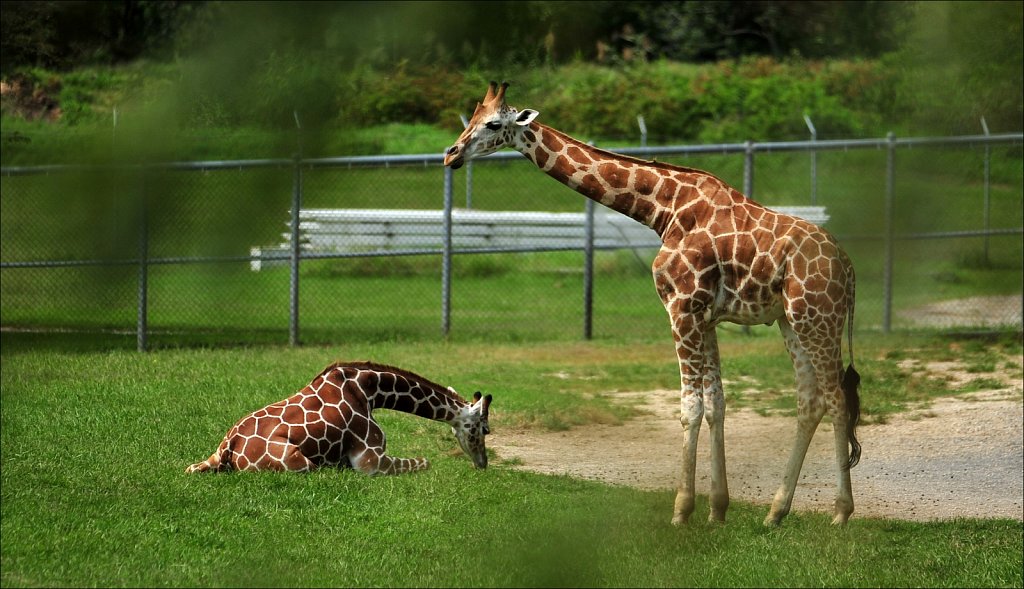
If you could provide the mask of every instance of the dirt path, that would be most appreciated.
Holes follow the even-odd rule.
[[[852,471],[856,515],[914,520],[944,519],[958,517],[1007,517],[1023,520],[1024,470],[1024,407],[1019,384],[1009,389],[941,399],[927,408],[894,417],[886,424],[861,426],[858,433],[864,447],[861,463]],[[592,425],[561,432],[495,431],[488,441],[500,459],[519,459],[519,468],[542,473],[559,474],[645,489],[674,489],[678,481],[682,434],[678,419],[678,393],[671,390],[622,394],[623,399],[639,398],[649,413],[620,425]],[[768,505],[780,481],[795,431],[795,417],[765,417],[746,409],[727,413],[725,430],[729,490],[733,498]],[[810,445],[792,509],[830,512],[835,490],[832,425],[823,422]],[[698,446],[697,493],[706,495],[709,490],[709,459],[705,427]]]

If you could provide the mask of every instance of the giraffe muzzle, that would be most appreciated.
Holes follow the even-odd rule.
[[[447,150],[444,161],[444,165],[449,167],[454,170],[458,169],[463,166],[464,160],[462,154],[462,150],[459,145],[454,145]]]

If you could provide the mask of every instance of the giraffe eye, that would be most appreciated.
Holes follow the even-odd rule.
[[[500,129],[502,125],[499,121],[491,121],[487,123],[486,122],[485,127],[488,129],[492,131],[496,131]]]

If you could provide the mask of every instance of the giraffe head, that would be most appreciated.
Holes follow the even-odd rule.
[[[473,116],[455,144],[448,149],[443,164],[457,170],[467,161],[493,153],[504,147],[514,145],[516,137],[540,114],[533,109],[516,110],[505,103],[505,93],[509,83],[503,82],[499,87],[497,83],[492,81],[482,102],[477,103]]]
[[[485,443],[485,437],[490,433],[488,421],[489,408],[492,398],[491,394],[482,397],[480,392],[475,392],[473,398],[473,402],[462,407],[451,423],[452,429],[462,449],[471,459],[477,468],[486,468],[488,461]]]

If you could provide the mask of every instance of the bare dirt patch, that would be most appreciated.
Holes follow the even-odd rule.
[[[1024,406],[1021,381],[1016,377],[1008,388],[944,398],[924,407],[890,418],[886,423],[861,426],[858,433],[864,449],[861,463],[852,471],[856,515],[925,521],[961,517],[1003,517],[1024,520],[1022,497],[1024,493]],[[488,441],[500,459],[509,460],[519,468],[535,472],[564,475],[651,490],[674,489],[680,476],[682,430],[678,420],[678,392],[665,390],[640,393],[616,393],[622,401],[636,400],[649,413],[619,425],[590,425],[559,432],[511,431],[497,429]],[[796,429],[794,416],[762,416],[749,409],[727,412],[725,425],[727,472],[731,497],[768,506],[778,486]],[[792,509],[831,513],[835,484],[832,425],[823,421],[810,445]],[[697,493],[709,493],[709,452],[705,427],[698,446]]]

